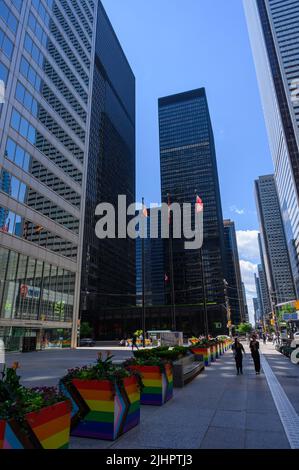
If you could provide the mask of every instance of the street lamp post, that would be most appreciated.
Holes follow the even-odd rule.
[[[230,306],[229,299],[227,291],[228,283],[226,280],[227,279],[223,279],[224,286],[225,302],[227,314],[227,318],[229,333],[230,338],[232,335],[232,330],[231,315],[231,311]]]

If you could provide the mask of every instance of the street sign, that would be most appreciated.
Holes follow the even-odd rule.
[[[284,313],[282,317],[284,321],[294,321],[299,320],[299,312],[295,312],[293,313]]]
[[[214,324],[216,329],[221,329],[222,327],[222,323],[218,322],[215,322]]]

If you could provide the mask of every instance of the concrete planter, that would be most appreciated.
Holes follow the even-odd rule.
[[[196,355],[201,357],[206,367],[210,365],[211,363],[211,348],[209,347],[195,347],[191,348],[192,353]]]
[[[61,449],[68,448],[69,443],[71,419],[71,405],[69,401],[65,401],[48,407],[44,408],[39,411],[30,413],[25,416],[24,425],[26,429],[20,427],[19,423],[14,418],[8,421],[0,420],[0,449]]]
[[[183,387],[188,383],[194,379],[204,368],[204,363],[202,359],[198,356],[192,354],[192,355],[184,357],[178,360],[173,363],[173,370],[174,386],[179,388]]]
[[[72,400],[72,416],[71,435],[75,436],[98,439],[109,440],[115,440],[120,436],[139,424],[140,420],[140,394],[139,385],[136,377],[129,377],[123,379],[120,386],[108,380],[87,380],[73,379],[71,383],[67,384],[61,381],[60,386],[61,391]]]
[[[137,371],[141,374],[142,380],[144,387],[141,396],[141,404],[146,405],[151,405],[160,406],[164,404],[168,401],[173,397],[173,368],[171,363],[166,363],[162,368],[158,366],[141,365],[131,366],[129,368]]]

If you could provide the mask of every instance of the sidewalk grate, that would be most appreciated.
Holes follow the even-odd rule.
[[[274,401],[287,437],[291,448],[294,449],[299,449],[299,417],[283,389],[272,370],[265,357],[261,354],[261,361],[262,367]]]

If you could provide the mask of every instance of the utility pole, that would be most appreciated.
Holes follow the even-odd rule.
[[[142,333],[143,343],[143,347],[145,347],[145,335],[146,321],[145,300],[145,263],[144,242],[144,238],[145,234],[143,229],[142,231],[142,239],[141,237],[142,245],[142,327],[143,335]],[[144,210],[144,198],[142,198],[142,210]],[[144,224],[143,227],[144,229]]]
[[[203,252],[201,247],[200,249],[201,271],[202,288],[203,298],[204,319],[205,333],[206,338],[208,339],[209,333],[208,316],[207,309],[206,292],[204,263],[203,256]]]
[[[230,306],[229,299],[227,291],[228,284],[225,278],[224,280],[223,278],[224,286],[225,302],[227,314],[227,323],[229,331],[229,335],[230,337],[232,336],[232,332],[231,311]]]
[[[277,306],[277,299],[276,292],[273,290],[272,290],[270,295],[271,297],[272,309],[274,317],[275,326],[276,334],[279,344],[280,342],[280,332],[278,323]]]

